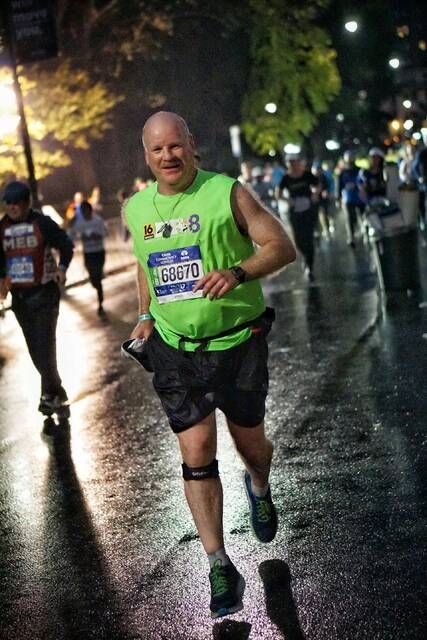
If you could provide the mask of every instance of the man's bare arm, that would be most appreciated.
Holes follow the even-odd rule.
[[[294,246],[280,221],[276,218],[241,185],[237,184],[233,188],[231,198],[231,206],[237,225],[241,231],[249,236],[258,247],[257,251],[249,258],[242,262],[240,266],[247,272],[247,280],[263,277],[280,269],[295,260],[296,254]],[[231,271],[225,269],[213,271],[207,274],[196,283],[194,290],[203,289],[205,295],[212,299],[221,297],[239,284]]]
[[[139,314],[144,314],[149,313],[149,309],[151,297],[145,273],[138,262],[137,269],[137,283],[139,306]],[[153,320],[146,320],[142,321],[139,321],[133,330],[130,337],[133,338],[142,338],[146,339],[151,335],[154,324]]]

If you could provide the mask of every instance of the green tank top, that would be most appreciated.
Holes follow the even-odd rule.
[[[192,293],[192,288],[196,280],[214,269],[226,269],[243,261],[255,253],[251,239],[241,234],[237,227],[231,210],[230,195],[235,180],[224,175],[198,170],[195,180],[185,192],[169,196],[158,193],[156,183],[131,197],[125,208],[126,221],[133,239],[134,252],[147,278],[151,295],[150,312],[156,320],[156,328],[164,340],[174,348],[178,348],[181,336],[198,339],[218,334],[256,318],[265,311],[265,304],[259,280],[254,280],[240,285],[219,299],[211,300],[202,296],[201,292]],[[250,329],[245,328],[223,337],[210,340],[205,349],[213,351],[227,349],[240,344],[250,337]],[[193,352],[199,344],[181,341],[181,348]]]

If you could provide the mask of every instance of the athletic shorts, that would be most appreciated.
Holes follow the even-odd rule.
[[[236,347],[221,351],[202,351],[188,352],[176,349],[165,343],[155,329],[146,344],[146,355],[154,372],[153,385],[160,399],[173,431],[179,433],[198,423],[218,408],[234,423],[243,427],[255,427],[261,423],[265,414],[265,402],[268,390],[268,371],[267,367],[268,349],[266,338],[263,333],[253,333],[249,339]]]

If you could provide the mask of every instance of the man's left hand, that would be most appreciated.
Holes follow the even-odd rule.
[[[204,297],[209,297],[211,300],[222,297],[227,292],[235,288],[239,283],[230,270],[225,269],[223,270],[219,270],[211,271],[202,278],[197,281],[193,288],[193,292],[195,292],[202,289]]]
[[[66,280],[66,272],[62,269],[58,268],[54,276],[54,281],[61,285],[64,285]]]

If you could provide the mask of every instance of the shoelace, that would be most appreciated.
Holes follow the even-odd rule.
[[[226,568],[222,566],[221,560],[216,560],[211,570],[211,574],[210,574],[212,586],[213,594],[215,596],[221,595],[227,591],[229,586],[227,580],[224,569]]]
[[[257,520],[263,523],[267,523],[269,520],[271,515],[271,511],[269,502],[263,498],[256,498],[256,514]]]

